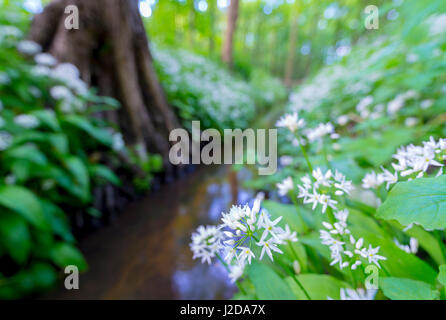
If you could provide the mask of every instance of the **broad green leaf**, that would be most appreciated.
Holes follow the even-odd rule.
[[[28,145],[23,145],[7,150],[4,155],[7,158],[13,159],[12,161],[16,160],[16,159],[29,161],[39,165],[45,165],[48,161],[46,157],[36,146],[31,144],[26,144]]]
[[[439,268],[438,280],[445,288],[446,286],[446,265],[441,265]]]
[[[392,239],[390,237],[368,232],[358,226],[351,227],[351,232],[356,239],[363,237],[366,248],[369,244],[375,247],[380,246],[379,255],[386,257],[388,259],[379,261],[380,265],[393,276],[397,277],[423,281],[433,284],[435,283],[437,274],[433,268],[427,263],[416,256],[408,253],[396,246]],[[379,273],[384,275],[384,269]]]
[[[75,187],[79,188],[79,194],[85,202],[89,201],[90,197],[90,179],[87,167],[82,160],[73,156],[64,158],[64,162],[65,166],[70,173],[72,178],[75,182]]]
[[[87,264],[81,252],[77,248],[72,245],[66,243],[58,242],[53,247],[51,250],[50,255],[52,259],[56,265],[63,269],[67,266],[74,265],[78,267],[80,271],[85,271],[87,268]]]
[[[389,277],[380,278],[379,285],[383,292],[386,297],[393,300],[429,300],[438,299],[439,295],[439,292],[433,288],[430,284],[423,282],[410,279],[399,278]]]
[[[47,110],[37,110],[30,113],[32,114],[43,124],[55,131],[60,131],[60,126],[55,113],[53,111]]]
[[[272,201],[266,200],[262,202],[262,206],[266,209],[271,216],[273,220],[281,216],[283,217],[281,223],[281,225],[285,224],[289,225],[291,230],[296,231],[299,233],[302,233],[304,229],[303,224],[303,220],[299,217],[300,213],[296,209],[294,205],[283,204]]]
[[[247,273],[254,286],[256,290],[257,297],[262,300],[292,300],[296,298],[286,281],[281,278],[269,267],[263,264],[256,262],[254,262],[246,268],[248,269]]]
[[[112,137],[108,131],[104,129],[99,128],[95,126],[89,121],[87,119],[77,115],[69,115],[64,118],[64,122],[76,127],[85,132],[97,140],[105,145],[110,146],[112,145]]]
[[[45,218],[38,198],[30,191],[25,188],[18,186],[9,185],[0,187],[0,205],[1,205],[13,211],[18,213],[22,216],[29,222],[35,226],[42,229],[48,229],[49,227],[48,223]]]
[[[414,223],[421,225],[426,229],[442,229],[446,228],[446,175],[433,178],[426,178],[416,179],[411,181],[398,183],[391,191],[385,201],[378,210],[377,217],[389,220],[396,220],[403,225]]]
[[[334,299],[340,299],[340,288],[350,288],[350,285],[329,275],[317,274],[302,274],[298,276],[297,275],[297,279],[305,289],[309,295],[312,300],[327,300],[328,297]],[[301,300],[307,300],[306,296],[295,280],[290,277],[289,276],[286,280],[290,286],[297,297]]]
[[[29,254],[31,247],[31,237],[26,220],[19,215],[13,213],[5,212],[0,212],[0,237],[2,245],[6,248],[9,254],[14,260],[20,264],[25,262]]]
[[[67,216],[62,210],[51,202],[43,200],[41,200],[41,205],[45,216],[47,220],[51,226],[52,231],[63,239],[68,242],[73,242],[74,238],[72,234]]]
[[[406,234],[418,240],[420,246],[433,258],[436,263],[440,265],[446,263],[442,250],[437,239],[430,233],[426,231],[421,227],[414,225],[409,230],[405,231]],[[399,228],[404,229],[401,225],[395,222],[394,225],[398,225]]]
[[[115,185],[121,185],[121,181],[120,180],[113,171],[112,171],[107,167],[103,165],[93,165],[88,167],[91,175],[94,177],[101,178],[108,182],[109,182]]]

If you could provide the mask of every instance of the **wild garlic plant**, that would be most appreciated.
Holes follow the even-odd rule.
[[[222,213],[221,225],[217,226],[200,226],[195,233],[192,234],[192,240],[190,247],[193,253],[193,259],[201,258],[201,262],[211,263],[212,258],[217,258],[225,267],[232,282],[237,282],[243,275],[246,265],[251,264],[253,260],[262,260],[266,254],[272,262],[278,262],[285,270],[289,272],[289,268],[285,266],[279,257],[275,260],[273,255],[282,254],[281,246],[288,246],[292,249],[291,243],[298,241],[297,232],[290,229],[289,225],[285,224],[284,229],[279,224],[283,217],[280,216],[273,220],[267,211],[261,208],[261,204],[263,195],[259,194],[254,201],[253,206],[245,205],[233,205],[230,209],[228,213]],[[240,291],[244,289],[239,285]],[[260,253],[254,253],[254,251],[260,251]]]

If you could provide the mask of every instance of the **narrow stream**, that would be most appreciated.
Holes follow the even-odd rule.
[[[159,191],[129,206],[120,216],[114,224],[86,237],[79,245],[89,264],[89,270],[80,277],[80,290],[67,290],[62,288],[49,295],[53,299],[229,299],[237,289],[229,282],[225,269],[221,264],[205,265],[196,260],[192,260],[192,254],[189,249],[190,236],[199,224],[219,223],[222,211],[227,211],[234,202],[243,203],[252,199],[252,194],[240,187],[239,182],[248,179],[250,172],[244,169],[236,173],[229,166],[218,166],[214,167],[203,167],[182,179],[164,187]]]

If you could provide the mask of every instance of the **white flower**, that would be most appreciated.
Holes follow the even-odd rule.
[[[281,166],[283,166],[283,167],[291,165],[293,162],[293,157],[289,156],[281,156],[279,160]]]
[[[52,97],[56,100],[70,100],[74,97],[73,96],[71,92],[67,87],[59,85],[60,86],[56,86],[50,89],[50,93]]]
[[[20,41],[17,45],[17,50],[24,54],[29,55],[34,55],[40,52],[41,52],[42,49],[40,45],[35,42],[27,40],[22,40],[24,41]]]
[[[46,53],[39,53],[41,54],[37,54],[34,59],[35,59],[36,63],[42,65],[51,67],[57,64],[57,60],[50,54]]]
[[[371,172],[371,173],[366,174],[364,178],[362,180],[362,187],[366,189],[375,189],[379,187],[383,182],[384,184],[384,179],[382,174],[376,174],[375,172]]]
[[[221,231],[215,226],[200,226],[195,233],[192,234],[192,242],[190,243],[190,247],[193,253],[193,259],[200,258],[202,263],[206,262],[209,264],[211,263],[211,259],[215,257],[221,247],[221,243],[222,235]]]
[[[251,259],[256,257],[255,256],[253,252],[252,252],[250,248],[240,246],[240,247],[236,248],[242,251],[238,257],[240,263],[244,263],[247,259],[248,261],[248,263],[251,264]]]
[[[405,125],[409,127],[413,127],[419,123],[419,119],[414,117],[409,117],[405,119]]]
[[[377,254],[379,251],[380,247],[373,248],[370,244],[369,247],[366,253],[367,257],[369,263],[373,263],[377,265],[380,269],[381,267],[378,261],[383,260],[387,260],[387,258],[383,256],[381,256]]]
[[[316,141],[316,140],[320,141],[324,136],[328,135],[333,139],[337,139],[338,135],[334,132],[334,128],[332,124],[329,122],[325,124],[321,123],[315,128],[313,129],[308,129],[306,132],[307,137],[310,142]]]
[[[305,120],[303,119],[299,119],[297,112],[296,112],[292,114],[287,114],[285,115],[277,121],[276,126],[279,127],[283,127],[288,128],[291,132],[295,132],[295,131],[304,127],[305,125]]]
[[[245,264],[241,263],[238,264],[229,266],[230,271],[229,273],[229,277],[232,283],[235,283],[243,274],[245,266]]]
[[[0,85],[6,85],[11,83],[11,80],[9,76],[4,72],[0,72]]]
[[[416,254],[418,251],[418,240],[414,238],[411,237],[408,245],[404,245],[399,242],[395,237],[394,242],[394,243],[401,249],[410,254]]]
[[[3,151],[7,149],[11,145],[13,137],[8,132],[4,131],[0,131],[0,151]]]
[[[346,125],[349,121],[350,120],[348,115],[342,115],[337,118],[337,123],[341,126],[342,126]]]
[[[122,151],[125,147],[125,143],[123,137],[121,133],[117,132],[112,135],[113,142],[112,145],[112,149],[115,151]]]
[[[426,109],[430,108],[433,104],[434,103],[433,100],[429,99],[427,100],[423,100],[420,105],[421,109]]]
[[[269,240],[265,240],[266,236],[265,232],[264,235],[257,244],[257,245],[262,247],[262,250],[260,256],[260,260],[263,258],[265,251],[273,262],[273,259],[274,261],[271,250],[275,251],[282,254],[283,253],[280,249],[276,248],[278,247],[275,245],[279,243],[275,242],[274,238],[270,238]]]
[[[285,179],[280,183],[279,183],[276,185],[278,189],[278,193],[280,196],[284,196],[294,189],[293,181],[291,177],[288,177]]]
[[[39,123],[38,119],[35,117],[36,116],[23,114],[24,115],[19,115],[14,118],[14,122],[18,125],[25,128],[30,129],[32,129],[38,126],[40,124]]]
[[[282,241],[298,242],[296,231],[292,232],[291,231],[289,225],[285,225],[285,230],[278,235],[278,238]]]
[[[374,300],[374,298],[377,292],[377,290],[373,289],[369,289],[365,290],[361,288],[359,288],[355,290],[347,288],[346,289],[342,288],[340,290],[340,299],[343,300]]]

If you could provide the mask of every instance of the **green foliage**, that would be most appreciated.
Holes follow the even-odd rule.
[[[379,208],[377,216],[384,219],[394,219],[404,225],[413,223],[418,224],[427,229],[444,229],[446,226],[446,190],[446,175],[434,178],[430,178],[418,179],[411,181],[399,183],[392,189],[383,205]]]
[[[282,279],[271,269],[267,265],[256,263],[254,263],[248,267],[248,275],[254,286],[256,290],[256,294],[258,299],[263,300],[292,300],[296,298],[286,281]]]
[[[390,277],[388,278],[383,278],[380,283],[381,288],[384,294],[389,298],[393,300],[433,300],[439,298],[439,291],[434,290],[432,286],[424,282],[407,279]]]
[[[121,136],[111,125],[93,116],[93,112],[114,109],[120,105],[111,98],[98,97],[80,78],[77,68],[69,64],[57,64],[52,56],[39,54],[40,48],[32,42],[24,42],[22,38],[29,23],[29,16],[14,2],[2,5],[0,16],[0,254],[0,298],[18,298],[52,288],[67,265],[76,265],[80,271],[86,270],[87,264],[76,245],[69,223],[69,213],[79,211],[92,212],[92,188],[105,183],[120,185],[120,179],[113,170],[121,167],[116,161],[118,153],[128,153]],[[154,159],[152,166],[159,170],[159,163]],[[153,168],[148,165],[147,172],[149,177]]]

